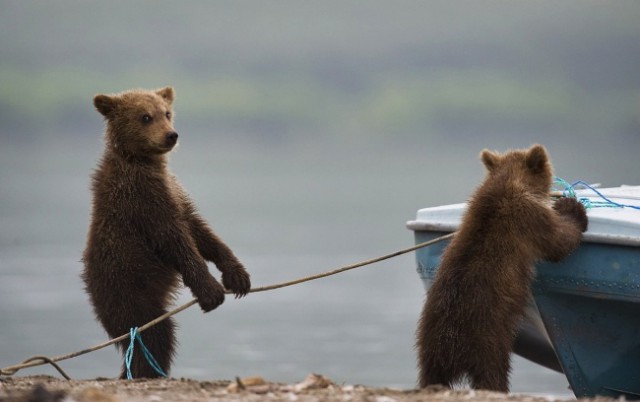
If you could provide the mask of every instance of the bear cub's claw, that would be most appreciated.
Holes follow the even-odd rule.
[[[225,299],[225,291],[223,287],[216,281],[211,283],[211,286],[207,290],[203,292],[199,292],[195,295],[201,308],[205,313],[215,309],[223,303]]]
[[[225,288],[230,290],[234,293],[236,298],[240,298],[246,296],[250,290],[251,287],[250,276],[244,269],[242,266],[235,268],[231,270],[227,270],[222,273],[222,282]]]
[[[588,219],[585,207],[577,199],[569,197],[563,197],[556,200],[553,207],[559,214],[571,216],[578,224],[582,232],[586,231],[588,227]]]

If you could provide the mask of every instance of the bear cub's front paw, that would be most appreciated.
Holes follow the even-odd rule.
[[[236,298],[240,298],[246,295],[249,291],[251,287],[250,276],[241,265],[235,267],[232,269],[225,270],[222,274],[222,282],[225,288],[230,290],[234,293]]]
[[[225,289],[215,279],[211,278],[212,279],[204,290],[200,290],[197,292],[193,292],[201,308],[205,313],[215,309],[223,303],[225,298]]]
[[[588,227],[588,219],[585,207],[577,199],[569,197],[563,197],[556,200],[553,207],[556,211],[562,215],[567,215],[572,217],[577,223],[582,232],[586,231]]]

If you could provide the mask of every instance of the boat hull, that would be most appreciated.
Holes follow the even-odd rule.
[[[536,279],[532,289],[533,301],[527,308],[527,313],[514,348],[516,353],[536,363],[565,374],[576,397],[592,397],[598,395],[615,397],[624,396],[628,399],[640,399],[640,248],[631,246],[618,246],[609,244],[583,243],[580,248],[562,263],[544,263],[536,265]],[[424,283],[426,290],[430,287],[439,266],[441,256],[449,242],[443,241],[416,251],[417,271]],[[419,244],[446,234],[439,231],[415,231],[415,243]]]
[[[584,243],[579,249],[561,264],[542,263],[537,266],[537,277],[532,290],[540,314],[564,372],[577,397],[600,395],[616,397],[623,395],[628,399],[640,399],[640,248],[608,244]]]

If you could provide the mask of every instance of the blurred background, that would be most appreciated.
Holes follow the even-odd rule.
[[[0,8],[0,323],[0,368],[37,354],[59,355],[103,342],[107,337],[94,318],[78,276],[90,211],[90,175],[102,151],[103,120],[91,105],[94,94],[171,85],[176,89],[175,113],[181,146],[171,155],[171,166],[210,223],[246,265],[256,286],[284,281],[386,253],[413,244],[413,234],[404,227],[419,208],[464,201],[482,179],[484,171],[477,157],[482,148],[501,150],[542,142],[548,149],[559,177],[607,185],[638,184],[640,117],[640,3],[633,1],[373,1],[85,1],[1,1]],[[409,388],[415,386],[414,330],[424,295],[412,255],[312,283],[226,302],[221,308],[204,316],[196,306],[177,316],[181,346],[171,375],[201,379],[230,379],[235,376],[260,375],[275,381],[299,381],[310,372],[319,372],[338,382]],[[563,376],[515,358],[511,389],[517,392],[570,394]],[[117,375],[122,359],[112,348],[61,363],[75,379]],[[19,374],[55,373],[49,368],[35,368]],[[186,290],[177,303],[192,298]]]

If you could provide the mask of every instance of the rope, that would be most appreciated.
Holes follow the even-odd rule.
[[[585,209],[598,208],[630,208],[640,210],[640,206],[618,203],[608,198],[592,186],[581,180],[579,180],[571,184],[559,177],[554,177],[554,183],[561,185],[564,189],[562,193],[563,196],[568,197],[575,198],[584,205]],[[582,197],[578,198],[574,190],[575,190],[576,186],[580,186],[592,191],[604,201],[593,201],[587,197]]]
[[[0,376],[10,376],[22,369],[51,363],[66,380],[71,379],[56,362],[66,360],[96,351],[127,339],[131,339],[130,346],[126,353],[133,352],[134,339],[138,339],[149,362],[153,367],[155,360],[141,341],[140,333],[166,319],[183,311],[197,303],[197,298],[192,300],[162,315],[138,328],[132,328],[131,332],[89,348],[52,358],[45,356],[33,356],[18,364],[0,369]],[[559,177],[555,177],[553,182],[563,187],[562,192],[553,192],[551,196],[562,196],[576,198],[588,209],[600,207],[629,208],[640,210],[640,206],[622,204],[612,201],[592,186],[580,180],[571,184]],[[423,248],[439,242],[451,239],[455,233],[451,233],[383,256],[349,265],[330,271],[290,281],[251,289],[249,293],[262,292],[287,287],[330,276],[364,266],[369,265]],[[605,201],[592,201],[586,197],[578,198],[574,190],[576,186],[587,187]],[[161,369],[159,373],[166,376]],[[233,294],[229,290],[225,294]]]
[[[61,361],[77,357],[106,347],[122,341],[131,338],[132,334],[136,335],[166,319],[183,311],[197,303],[197,298],[192,300],[162,315],[138,328],[135,333],[132,328],[131,332],[92,347],[64,355],[51,358],[44,356],[34,356],[18,364],[0,369],[0,376],[10,376],[22,369],[47,364],[52,364],[68,381],[71,378],[55,363]],[[295,285],[330,276],[350,270],[396,257],[431,245],[439,242],[451,239],[455,233],[451,233],[386,255],[345,266],[334,270],[290,281],[251,289],[248,293],[254,293],[268,291]],[[226,291],[227,294],[232,294],[232,291]]]
[[[66,380],[71,380],[71,377],[67,375],[65,371],[57,364],[55,358],[54,359],[44,356],[37,355],[24,360],[22,364],[28,364],[37,360],[40,362],[34,364],[32,363],[33,366],[48,364],[51,364]],[[4,370],[0,370],[0,375],[5,375]],[[6,375],[10,375],[14,374],[17,370],[14,370],[14,371]]]
[[[167,374],[164,372],[151,353],[147,348],[143,342],[140,334],[137,327],[130,328],[130,344],[128,348],[125,353],[125,363],[127,374],[127,379],[132,381],[133,377],[131,371],[131,363],[133,356],[135,343],[136,339],[140,344],[144,355],[147,361],[155,371],[163,377],[167,377]]]

